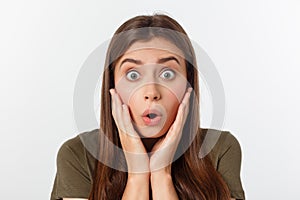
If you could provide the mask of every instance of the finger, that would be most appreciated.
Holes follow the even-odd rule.
[[[187,117],[189,111],[189,107],[190,99],[192,88],[190,88],[192,87],[188,88],[186,93],[185,94],[184,98],[182,100],[181,104],[183,104],[185,108],[183,114],[183,122],[184,124]]]
[[[115,98],[116,111],[116,115],[119,125],[119,127],[120,131],[126,133],[126,130],[124,125],[123,116],[123,111],[122,102],[118,94],[118,93],[115,92],[114,96]]]
[[[185,99],[184,97],[184,101],[183,103],[185,104],[184,117],[184,123],[186,119],[189,112],[190,100],[192,89],[193,88],[189,88],[187,92]]]
[[[179,106],[177,114],[175,121],[177,120],[176,126],[173,128],[178,128],[178,125],[184,123],[185,117],[186,119],[186,114],[188,111],[189,102],[190,94],[191,94],[190,87],[187,92],[186,92],[184,97],[180,105]]]
[[[116,105],[115,104],[114,89],[110,89],[111,99],[112,114],[115,121],[118,127],[116,116],[115,109]]]
[[[175,120],[171,126],[166,136],[166,140],[176,140],[177,136],[180,136],[177,134],[180,134],[182,123],[183,115],[183,111],[185,106],[182,104],[179,105],[179,106]]]
[[[192,89],[190,88],[189,87],[185,94],[184,98],[182,99],[182,103],[186,105],[189,103],[189,98],[191,94]]]
[[[137,136],[136,132],[133,127],[129,111],[128,106],[125,104],[122,105],[123,109],[123,117],[124,127],[126,131],[126,133],[130,134],[132,136],[138,137],[138,134]]]
[[[177,131],[181,130],[181,126],[183,127],[184,112],[186,105],[184,104],[180,104],[180,106],[179,106],[176,118],[174,122],[174,125],[173,130]]]
[[[115,89],[111,89],[110,91],[112,96],[112,113],[116,124],[119,131],[120,132],[124,131],[124,128],[122,120],[122,109],[121,105],[120,100],[117,93],[116,93]]]
[[[184,97],[180,105],[179,106],[176,118],[175,119],[172,129],[174,131],[170,131],[174,133],[172,133],[169,135],[175,134],[182,131],[184,124],[186,120],[189,109],[189,101],[192,89],[193,88],[188,88],[187,92],[186,92]]]

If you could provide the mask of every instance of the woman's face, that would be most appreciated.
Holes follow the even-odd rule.
[[[120,96],[123,103],[128,105],[133,125],[141,137],[152,138],[160,137],[166,133],[174,121],[177,113],[178,107],[185,93],[187,87],[186,72],[186,67],[183,53],[173,43],[161,38],[155,38],[147,42],[139,41],[134,43],[116,63],[114,74],[115,86],[117,92]]]

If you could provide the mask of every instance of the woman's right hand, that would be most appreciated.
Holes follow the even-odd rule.
[[[128,107],[125,103],[124,105],[115,89],[110,89],[110,92],[112,100],[111,105],[112,103],[112,114],[118,129],[120,139],[121,143],[125,156],[128,168],[128,176],[138,173],[149,174],[149,157],[143,144],[138,134],[133,127]]]

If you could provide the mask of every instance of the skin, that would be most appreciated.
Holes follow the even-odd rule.
[[[176,150],[179,141],[181,136],[182,130],[188,111],[188,104],[191,90],[187,91],[178,109],[178,113],[174,122],[164,138],[159,139],[155,144],[153,148],[154,153],[149,158],[142,142],[138,137],[132,137],[132,135],[138,136],[131,123],[130,122],[130,117],[128,107],[127,105],[122,105],[119,97],[113,88],[111,92],[113,100],[113,114],[118,126],[121,143],[124,150],[129,172],[128,173],[128,181],[123,195],[123,199],[133,199],[139,196],[141,199],[149,199],[149,179],[152,189],[153,199],[178,199],[171,177],[171,165],[160,168],[162,163],[165,165],[169,163],[172,159]],[[138,162],[134,158],[134,154],[143,154],[145,157],[139,157]],[[144,163],[141,170],[141,164]],[[139,173],[135,173],[137,169]],[[125,132],[121,130],[127,130]]]
[[[137,42],[133,44],[119,60],[116,64],[114,76],[115,80],[116,91],[119,95],[122,103],[128,105],[134,127],[138,133],[143,138],[157,138],[163,136],[168,130],[175,119],[179,105],[186,91],[186,72],[185,61],[183,58],[179,49],[169,42],[163,39],[155,38],[148,42]],[[146,126],[141,116],[146,109],[153,109],[153,108],[162,112],[162,118],[161,123],[156,126]],[[130,76],[137,76],[134,80]],[[171,78],[166,78],[163,76],[168,76]]]
[[[156,38],[147,42],[137,42],[132,45],[116,64],[114,75],[116,88],[110,90],[112,101],[112,114],[117,126],[122,146],[125,156],[128,168],[128,179],[122,199],[149,199],[149,186],[151,186],[153,199],[179,199],[173,184],[171,173],[171,164],[180,139],[182,135],[182,131],[189,109],[189,100],[192,89],[188,88],[178,79],[179,84],[168,84],[171,82],[160,82],[152,81],[141,84],[134,84],[142,86],[128,91],[131,85],[126,85],[126,72],[130,69],[144,69],[139,71],[142,76],[144,72],[151,73],[156,77],[160,77],[155,69],[161,69],[161,64],[175,70],[182,77],[186,78],[186,68],[182,52],[173,44],[161,38]],[[148,108],[152,108],[153,105],[159,105],[164,112],[164,121],[156,127],[145,127],[141,117],[141,112]],[[175,57],[179,62],[172,60],[162,63],[157,62],[162,58],[168,58]],[[142,62],[122,62],[127,59]],[[147,152],[151,152],[150,157]],[[183,84],[184,88],[180,88]],[[63,198],[67,200],[70,198]]]
[[[138,196],[142,199],[149,199],[149,184],[151,184],[153,199],[178,199],[173,183],[171,175],[171,163],[181,137],[182,131],[188,112],[191,89],[185,90],[183,94],[176,94],[162,86],[156,85],[155,83],[145,85],[127,99],[125,94],[119,94],[116,89],[111,89],[110,92],[112,96],[112,114],[117,125],[123,150],[125,154],[126,160],[128,167],[128,181],[123,195],[123,199],[133,199]],[[129,58],[135,60],[139,60],[144,65],[156,63],[160,58],[172,56],[178,58],[179,62],[175,65],[173,60],[163,63],[171,68],[177,65],[178,71],[181,75],[186,77],[185,65],[183,59],[176,54],[163,50],[161,46],[157,46],[157,48],[152,47],[161,44],[165,46],[169,45],[166,40],[159,39],[155,39],[142,44],[146,46],[151,46],[151,48],[141,49],[132,51],[136,46],[131,47],[120,60],[117,64],[115,70],[115,85],[117,86],[124,74],[120,67],[123,60]],[[166,120],[159,131],[154,135],[149,136],[154,144],[149,145],[139,137],[141,134],[147,138],[148,131],[146,134],[136,132],[136,130],[141,123],[139,120],[140,113],[138,112],[141,108],[153,103],[160,104],[166,111]],[[151,152],[151,156],[148,156],[146,148],[152,145]],[[130,62],[130,66],[138,67],[138,65]],[[179,103],[178,96],[182,98]],[[136,123],[137,128],[134,127],[133,123]],[[138,47],[141,42],[136,42]],[[153,127],[148,128],[153,130]]]

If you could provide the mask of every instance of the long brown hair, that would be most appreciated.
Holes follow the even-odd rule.
[[[115,87],[114,82],[114,68],[118,59],[135,41],[148,41],[155,37],[161,37],[175,44],[184,54],[186,62],[187,79],[193,89],[190,101],[189,113],[183,130],[185,135],[182,137],[177,149],[185,152],[182,155],[176,152],[177,158],[172,164],[172,173],[173,183],[179,199],[226,200],[230,199],[229,191],[227,186],[213,166],[209,157],[199,158],[199,151],[204,138],[204,134],[199,127],[199,92],[197,66],[195,55],[192,45],[186,33],[179,23],[168,16],[159,14],[149,16],[138,16],[128,20],[118,28],[113,37],[108,48],[107,52],[103,77],[101,96],[101,110],[100,129],[113,144],[121,148],[120,140],[118,134],[117,128],[112,116],[111,107],[111,98],[109,94],[109,89]],[[89,200],[94,200],[121,199],[127,182],[127,172],[114,169],[106,165],[97,160],[93,178],[93,183],[89,198]],[[99,137],[100,146],[99,155],[113,163],[121,163],[118,165],[126,165],[123,155],[117,155],[119,153],[110,147],[103,138]],[[155,29],[142,29],[146,27],[150,27]],[[166,30],[170,30],[175,33],[171,34]],[[122,32],[123,36],[119,37]]]

